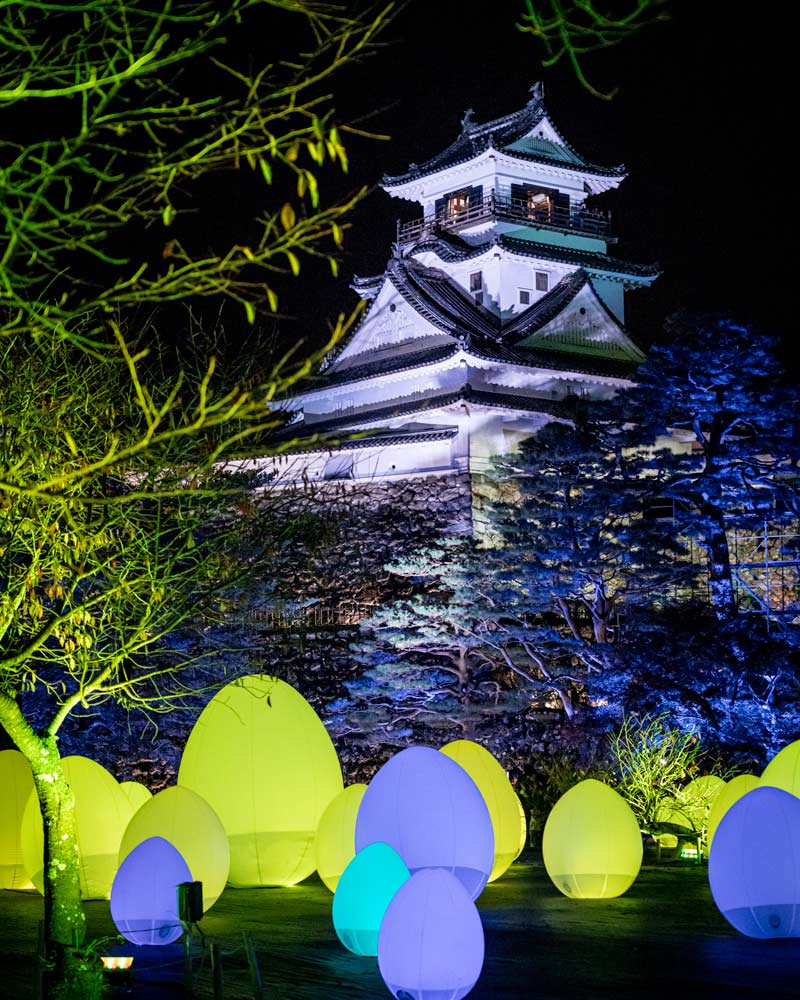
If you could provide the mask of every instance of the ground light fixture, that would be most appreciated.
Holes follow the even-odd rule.
[[[105,981],[107,985],[114,992],[129,992],[133,984],[133,956],[122,956],[113,955],[109,956],[101,956],[101,962]]]

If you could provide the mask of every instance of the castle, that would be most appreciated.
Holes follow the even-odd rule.
[[[623,261],[608,251],[615,241],[608,214],[587,206],[587,199],[617,187],[625,177],[624,167],[591,164],[568,144],[551,120],[540,85],[535,85],[523,109],[480,125],[466,112],[456,141],[423,164],[411,164],[405,173],[383,177],[383,189],[392,196],[419,203],[421,216],[398,227],[392,255],[383,274],[356,278],[351,286],[369,303],[360,324],[326,359],[316,379],[281,404],[292,412],[291,437],[321,436],[324,441],[267,461],[277,479],[384,481],[485,473],[493,456],[504,455],[550,420],[566,419],[566,397],[607,398],[629,383],[643,356],[624,328],[624,292],[649,285],[658,275],[656,267]]]

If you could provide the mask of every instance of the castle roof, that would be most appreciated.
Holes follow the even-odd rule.
[[[395,187],[473,159],[490,147],[500,150],[507,155],[524,160],[530,160],[587,174],[621,178],[626,174],[623,165],[607,167],[594,164],[582,157],[560,134],[552,123],[545,107],[541,86],[534,85],[530,99],[522,109],[483,124],[472,123],[470,111],[464,117],[460,134],[451,145],[422,164],[411,164],[405,173],[393,176],[385,175],[382,181],[384,188]],[[548,136],[530,134],[546,121]]]
[[[418,254],[426,251],[435,253],[443,262],[449,263],[463,261],[481,256],[494,246],[498,246],[514,254],[571,265],[609,277],[645,280],[655,278],[661,273],[657,264],[640,264],[607,254],[595,251],[584,250],[525,239],[497,233],[490,241],[473,246],[454,235],[443,232],[437,236],[427,238],[417,243],[406,252],[413,254]],[[360,279],[359,283],[353,282],[353,287],[360,292],[369,288],[376,279]]]
[[[580,268],[565,277],[537,303],[515,316],[503,318],[480,306],[441,270],[427,267],[412,258],[391,258],[384,275],[374,283],[378,287],[388,280],[413,310],[452,339],[449,343],[420,346],[420,350],[399,352],[359,363],[337,366],[334,359],[359,336],[359,330],[369,321],[369,311],[360,325],[331,357],[333,368],[315,380],[313,388],[320,389],[439,363],[453,357],[460,351],[477,358],[525,367],[614,378],[630,378],[643,357],[625,334],[621,325],[596,294],[587,271]],[[566,353],[560,345],[545,338],[535,344],[536,334],[567,308],[581,292],[587,292],[607,323],[619,333],[620,344],[629,344],[628,349],[587,344],[576,353]],[[532,338],[535,343],[515,346]]]
[[[276,439],[292,436],[302,437],[354,433],[356,428],[362,428],[369,424],[385,425],[388,420],[411,415],[426,413],[464,402],[494,408],[540,414],[569,420],[571,411],[569,404],[561,400],[555,400],[517,394],[476,389],[469,382],[460,387],[446,392],[409,399],[365,412],[334,416],[314,422],[298,421],[276,435]],[[399,433],[399,429],[387,428],[388,433]]]

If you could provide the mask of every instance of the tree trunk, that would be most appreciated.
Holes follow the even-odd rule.
[[[716,614],[720,617],[728,617],[735,614],[736,608],[727,536],[721,511],[712,505],[706,505],[702,512],[708,519],[710,526],[706,540],[710,600]]]
[[[52,736],[43,737],[34,732],[13,699],[0,697],[0,721],[11,738],[30,764],[42,815],[44,834],[44,854],[43,861],[45,926],[49,942],[62,946],[59,951],[81,944],[85,936],[85,917],[82,905],[79,875],[79,861],[74,796],[64,773],[56,738]]]

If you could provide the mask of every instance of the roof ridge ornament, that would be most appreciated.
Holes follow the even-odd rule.
[[[474,125],[474,109],[468,107],[461,118],[461,123],[462,131],[466,131]]]
[[[535,81],[529,89],[531,96],[529,99],[528,104],[532,104],[544,99],[544,81]]]

